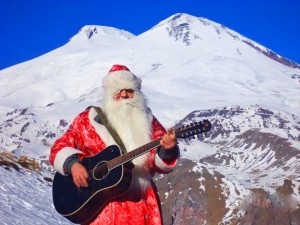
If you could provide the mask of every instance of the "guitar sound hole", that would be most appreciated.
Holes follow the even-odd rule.
[[[106,162],[101,162],[94,168],[94,172],[93,174],[95,179],[102,179],[106,177],[108,173],[108,167]]]

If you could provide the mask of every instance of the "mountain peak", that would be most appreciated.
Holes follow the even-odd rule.
[[[221,40],[221,45],[224,45],[223,40],[228,38],[234,41],[237,49],[241,42],[251,48],[252,48],[260,54],[261,53],[273,60],[278,62],[291,68],[296,68],[300,69],[300,65],[288,59],[277,54],[271,50],[266,48],[223,25],[214,22],[210,20],[203,17],[196,17],[188,14],[182,13],[177,13],[158,24],[156,27],[160,26],[165,25],[169,36],[175,39],[175,41],[182,41],[186,46],[190,46],[195,42],[201,41],[205,39],[210,43],[214,45]]]
[[[186,46],[190,45],[193,39],[198,39],[199,37],[192,32],[191,26],[194,22],[198,20],[198,18],[184,13],[178,13],[163,21],[156,26],[157,27],[164,25],[166,26],[166,29],[168,33],[169,37],[173,37],[177,41],[181,40]]]
[[[209,20],[203,17],[196,17],[188,14],[182,13],[177,13],[158,24],[156,27],[165,26],[169,36],[175,39],[175,41],[181,41],[187,46],[191,45],[196,41],[202,40],[206,37],[217,39],[220,39],[221,34],[223,29],[226,34],[228,33],[227,28],[219,24]]]
[[[83,32],[85,33],[88,39],[90,39],[95,33],[95,36],[98,32],[97,27],[95,26],[87,26],[83,28],[82,31]]]
[[[86,40],[104,38],[102,37],[107,37],[117,39],[115,38],[126,39],[130,39],[136,36],[131,33],[124,30],[119,29],[112,27],[105,26],[91,25],[87,25],[83,27],[82,27],[77,34],[70,39],[70,41],[76,40],[78,39],[82,40],[82,39]]]

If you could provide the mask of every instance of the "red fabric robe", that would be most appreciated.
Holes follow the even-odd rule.
[[[169,164],[163,161],[156,153],[155,149],[150,151],[149,169],[151,185],[144,192],[138,201],[113,201],[106,205],[95,220],[90,224],[95,225],[130,225],[134,224],[139,225],[161,225],[162,221],[159,198],[157,194],[156,187],[152,180],[155,173],[166,173],[171,172],[173,168],[177,163],[178,159]],[[57,140],[52,147],[49,160],[56,170],[57,171],[64,175],[63,165],[66,159],[73,154],[81,154],[82,157],[95,155],[106,147],[115,143],[114,141],[104,126],[94,121],[94,119],[97,115],[95,110],[91,108],[78,115],[74,120],[71,126],[62,137]],[[154,116],[152,123],[152,134],[154,140],[167,132]]]

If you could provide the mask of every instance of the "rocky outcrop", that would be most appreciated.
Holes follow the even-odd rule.
[[[197,171],[194,169],[197,163],[183,158],[174,172],[163,176],[158,176],[155,181],[158,187],[162,205],[162,210],[164,221],[164,225],[196,225],[200,224],[215,225],[221,224],[238,225],[250,225],[254,224],[261,225],[295,225],[300,224],[300,206],[298,201],[293,196],[292,181],[286,180],[283,185],[278,187],[276,192],[272,194],[262,188],[257,188],[249,189],[249,194],[232,210],[226,207],[226,202],[230,197],[230,192],[225,192],[227,184],[223,182],[224,176],[216,171],[212,172],[203,167]]]

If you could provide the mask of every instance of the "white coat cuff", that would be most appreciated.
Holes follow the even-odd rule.
[[[169,165],[162,160],[157,153],[156,155],[155,153],[155,165],[163,171],[166,172],[171,172],[176,164],[177,164],[178,159],[174,160],[174,163],[173,163]]]
[[[63,175],[66,175],[63,167],[64,163],[68,157],[74,154],[84,154],[81,151],[71,147],[64,147],[57,153],[54,162],[54,169],[58,172]]]

